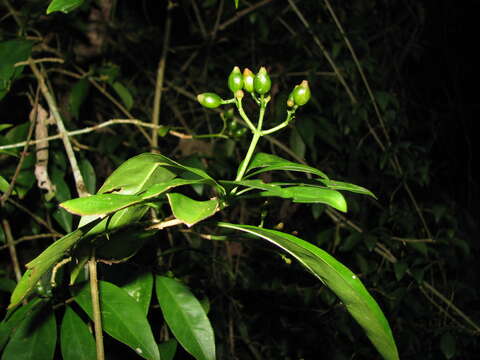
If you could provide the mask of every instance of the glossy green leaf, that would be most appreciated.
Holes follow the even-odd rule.
[[[114,82],[112,85],[113,88],[122,101],[126,108],[129,110],[133,107],[134,101],[132,96],[130,92],[122,83],[118,82]]]
[[[79,215],[103,215],[115,212],[124,208],[131,206],[140,202],[143,200],[141,197],[133,195],[127,195],[115,194],[100,194],[69,200],[60,204],[61,207],[71,213]]]
[[[23,275],[12,294],[10,301],[9,309],[18,305],[34,288],[41,276],[53,267],[61,258],[65,256],[70,249],[94,226],[101,220],[96,220],[68,234],[55,242],[46,249],[38,256],[27,264],[28,269]]]
[[[136,227],[132,227],[109,235],[107,239],[105,236],[103,243],[97,240],[94,245],[90,244],[86,244],[89,246],[95,246],[97,257],[109,261],[122,262],[127,260],[136,254],[151,237],[155,235],[155,232],[149,231],[142,231]],[[86,254],[91,253],[87,251]]]
[[[79,164],[79,168],[84,179],[85,185],[87,189],[87,190],[90,194],[94,194],[96,191],[96,177],[95,170],[91,163],[86,159],[84,158],[80,160]]]
[[[39,298],[35,298],[27,304],[15,309],[8,312],[4,320],[0,324],[0,352],[7,342],[14,331],[18,328],[20,323],[36,309],[43,301]]]
[[[86,323],[82,320],[70,306],[67,306],[65,312],[61,325],[61,332],[60,336],[61,350],[63,360],[90,360],[96,358],[96,345],[92,334],[89,330],[89,328]]]
[[[142,271],[134,274],[133,278],[126,282],[121,288],[129,295],[139,304],[142,309],[145,316],[147,315],[149,309],[153,287],[153,276],[151,272],[147,271]]]
[[[0,124],[0,132],[4,130],[5,129],[9,128],[13,126],[13,124],[2,123],[4,124]]]
[[[146,359],[152,360],[159,360],[160,358],[158,347],[155,341],[148,321],[141,306],[122,289],[110,283],[103,281],[99,281],[100,304],[102,315],[102,323],[104,331],[117,340],[129,346],[139,355]],[[74,291],[75,300],[88,315],[91,319],[93,318],[90,288],[87,284]]]
[[[200,201],[194,200],[180,193],[168,193],[167,197],[174,216],[188,226],[192,226],[198,222],[211,216],[219,210],[219,202],[217,199],[213,199],[205,201]]]
[[[43,306],[38,306],[27,316],[23,319],[19,327],[13,334],[2,355],[2,360],[35,360],[39,359],[46,360],[53,359],[56,345],[57,335],[56,323],[54,313],[52,309],[46,304],[41,305]]]
[[[316,276],[339,297],[350,313],[364,330],[372,343],[386,360],[398,360],[399,358],[395,342],[389,325],[381,309],[356,275],[330,255],[321,249],[295,236],[277,231],[246,225],[241,225],[219,222],[218,226],[237,230],[249,233],[264,239],[278,246],[289,253]]]
[[[158,345],[160,354],[162,360],[173,360],[177,349],[177,342],[174,338],[164,342]]]
[[[178,341],[186,351],[192,355],[198,360],[215,360],[215,346],[213,330],[209,320],[201,304],[186,286],[177,280],[171,278],[160,276],[156,276],[156,294],[166,322]]]
[[[377,197],[369,190],[363,187],[354,184],[333,180],[323,179],[319,179],[319,181],[329,188],[335,190],[342,190],[371,196],[376,199]]]
[[[256,153],[248,167],[247,172],[246,178],[249,178],[261,173],[269,171],[280,170],[284,170],[300,172],[309,173],[317,175],[322,178],[328,179],[327,175],[321,171],[315,168],[302,164],[289,161],[274,155],[263,153]],[[256,169],[259,170],[252,171]]]
[[[347,212],[347,204],[342,194],[334,190],[310,186],[292,186],[281,188],[281,192],[277,189],[265,191],[260,194],[263,196],[278,196],[284,198],[289,198],[298,203],[320,203],[329,205],[338,210],[343,212]]]
[[[90,83],[87,78],[82,78],[74,84],[70,92],[68,99],[68,103],[70,112],[73,118],[79,119],[80,108],[84,102],[87,97],[90,86]]]
[[[47,15],[58,11],[65,13],[68,13],[72,11],[83,4],[84,0],[52,0],[46,11]]]
[[[0,175],[0,191],[2,192],[6,192],[9,187],[9,183],[8,182],[4,177]]]
[[[14,65],[19,62],[27,60],[31,53],[34,42],[30,40],[18,39],[0,42],[0,100],[4,97],[9,90],[11,86],[12,81],[22,73],[24,66],[15,67]]]
[[[206,179],[189,180],[187,179],[176,178],[169,181],[162,183],[155,184],[149,188],[144,192],[139,194],[144,200],[149,199],[157,197],[170,190],[176,187],[188,185],[204,184],[210,182]]]

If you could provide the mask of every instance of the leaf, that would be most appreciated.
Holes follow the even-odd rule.
[[[179,193],[168,193],[167,197],[174,216],[185,224],[190,227],[198,222],[211,216],[217,212],[220,208],[218,199],[213,199],[205,201],[197,201]]]
[[[0,175],[0,191],[4,193],[6,192],[9,187],[9,184],[7,180],[5,180],[5,178]]]
[[[83,103],[87,97],[90,87],[90,83],[87,78],[82,78],[74,84],[70,92],[68,99],[68,103],[70,112],[73,118],[79,119],[80,108]]]
[[[46,14],[48,15],[54,12],[55,12],[59,11],[67,14],[83,4],[84,0],[52,0],[50,4],[47,9]]]
[[[13,291],[16,285],[16,282],[13,280],[9,278],[0,278],[0,291],[2,291],[10,293]],[[1,226],[0,227],[0,243],[4,242],[3,241],[2,237],[3,233]]]
[[[192,355],[198,360],[215,360],[215,349],[214,334],[209,320],[201,304],[185,285],[174,279],[162,276],[156,276],[156,294],[166,322],[178,341],[186,351]]]
[[[35,360],[39,359],[46,360],[53,359],[54,355],[57,335],[55,316],[53,310],[45,304],[38,306],[26,317],[22,321],[19,327],[13,334],[2,355],[2,360]]]
[[[297,156],[303,159],[305,158],[306,147],[305,143],[296,128],[293,128],[293,129],[290,134],[289,143],[290,147]]]
[[[235,8],[238,9],[239,0],[234,0],[235,2]]]
[[[447,332],[442,335],[440,342],[440,348],[446,359],[450,359],[454,357],[456,353],[456,345],[454,337],[449,333]]]
[[[361,194],[368,195],[376,199],[378,198],[369,190],[360,186],[349,183],[338,181],[336,180],[320,179],[317,181],[319,181],[329,188],[331,189],[338,190],[342,190]]]
[[[63,360],[90,360],[96,358],[96,347],[94,339],[87,325],[76,313],[70,306],[67,305],[61,326],[61,351]]]
[[[124,85],[119,82],[113,82],[112,86],[117,94],[120,98],[127,109],[128,111],[132,108],[134,101],[132,96],[130,92]]]
[[[121,287],[129,295],[139,304],[142,309],[145,317],[147,315],[150,305],[151,297],[153,286],[153,275],[147,271],[143,271],[136,274],[133,279]]]
[[[97,257],[104,260],[109,260],[117,262],[125,261],[134,256],[155,233],[151,231],[144,231],[140,230],[136,227],[132,227],[112,234],[107,239],[105,236],[105,242],[98,244],[97,242],[93,245],[89,243],[88,246],[95,246]],[[87,255],[92,252],[86,251]]]
[[[244,178],[249,178],[261,173],[269,171],[280,170],[284,170],[301,172],[315,174],[324,179],[328,179],[327,175],[321,171],[315,168],[302,164],[289,161],[274,155],[263,153],[257,153],[253,158],[247,169],[247,174]],[[250,172],[255,169],[260,169],[253,172]]]
[[[209,181],[206,179],[189,180],[187,179],[176,178],[169,181],[163,183],[159,183],[154,185],[149,188],[144,192],[139,194],[144,200],[153,198],[157,197],[162,194],[169,190],[179,186],[190,185],[203,184]]]
[[[176,352],[177,346],[177,342],[174,338],[164,342],[158,345],[160,354],[162,360],[173,360]]]
[[[26,40],[19,38],[17,39],[1,42],[0,43],[0,66],[0,101],[10,89],[12,81],[22,73],[24,66],[14,67],[16,63],[24,61],[28,59],[31,53],[34,42],[30,40]]]
[[[102,323],[104,331],[117,340],[129,346],[139,355],[146,359],[160,360],[158,347],[155,341],[148,321],[141,306],[130,297],[125,291],[110,283],[103,281],[99,281],[100,305],[102,316]],[[89,285],[85,285],[78,289],[73,290],[75,300],[91,319],[93,319],[91,296]]]
[[[2,123],[4,124],[0,124],[0,132],[4,130],[5,129],[9,128],[13,126],[13,124]]]
[[[36,298],[31,301],[25,305],[15,310],[9,312],[5,318],[0,324],[0,351],[1,351],[14,331],[16,330],[25,317],[29,316],[43,301],[39,298]]]
[[[284,198],[289,198],[298,203],[321,203],[329,205],[338,210],[343,212],[347,212],[347,204],[342,194],[337,191],[318,187],[306,186],[292,186],[281,188],[281,192],[277,189],[272,191],[268,190],[261,193],[262,196],[278,196]]]
[[[141,197],[133,195],[109,194],[98,194],[66,201],[60,204],[60,206],[69,212],[78,215],[100,215],[109,214],[143,201]]]
[[[266,229],[248,225],[241,225],[219,222],[218,226],[237,230],[249,233],[264,239],[278,246],[288,252],[317,277],[339,297],[350,313],[365,331],[368,337],[383,357],[388,360],[395,360],[399,359],[397,350],[389,324],[380,308],[356,275],[330,255],[321,249],[303,240],[292,235],[273,230]]]
[[[33,289],[42,275],[52,268],[60,259],[66,255],[67,251],[77,243],[93,226],[97,224],[100,220],[95,221],[83,226],[61,238],[52,244],[38,256],[27,264],[28,269],[21,278],[11,296],[9,308],[10,309],[18,305]]]
[[[83,158],[79,163],[79,168],[84,179],[87,190],[90,194],[94,194],[96,190],[96,177],[95,170],[91,163],[85,158]]]

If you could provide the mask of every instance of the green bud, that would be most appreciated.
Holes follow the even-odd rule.
[[[259,71],[256,75],[254,79],[254,88],[257,93],[261,95],[263,95],[270,91],[271,87],[271,80],[269,76],[265,67],[261,67]]]
[[[239,90],[243,89],[243,77],[238,66],[235,66],[229,76],[228,81],[228,85],[231,91],[234,93]]]
[[[196,96],[199,103],[203,106],[207,108],[217,108],[222,103],[222,99],[217,94],[213,93],[203,93]]]
[[[299,85],[295,86],[294,90],[292,90],[292,91],[289,95],[287,99],[287,106],[289,107],[293,107],[295,104],[294,97],[293,99],[293,94],[295,90],[298,86]]]
[[[234,93],[234,97],[238,99],[242,99],[244,96],[244,92],[242,90],[238,90]]]
[[[299,106],[303,106],[304,105],[310,100],[311,96],[311,94],[307,80],[303,80],[301,84],[295,87],[295,88],[292,93],[293,99],[295,104]]]
[[[255,76],[253,75],[252,71],[247,68],[245,68],[243,72],[243,86],[244,90],[250,93],[252,93],[254,90],[254,80]]]

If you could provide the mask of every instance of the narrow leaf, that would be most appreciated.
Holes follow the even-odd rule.
[[[61,207],[71,213],[79,215],[102,215],[112,213],[141,202],[143,200],[141,197],[133,195],[109,194],[98,194],[66,201],[60,204]]]
[[[60,11],[64,13],[68,13],[72,11],[83,4],[84,0],[52,0],[46,11],[47,15],[57,11]]]
[[[145,192],[138,194],[143,199],[149,199],[157,197],[172,189],[176,187],[187,185],[203,184],[208,182],[208,180],[204,179],[191,180],[178,178],[176,178],[169,181],[162,183],[155,184],[149,188]]]
[[[253,158],[251,162],[248,167],[247,172],[246,178],[249,178],[261,173],[269,171],[280,170],[284,170],[300,172],[309,173],[317,175],[322,178],[328,179],[327,175],[321,171],[315,168],[302,164],[289,161],[274,155],[263,153],[257,153]],[[252,171],[256,169],[260,170]]]
[[[112,85],[114,89],[117,94],[121,99],[127,110],[131,109],[134,103],[133,97],[132,96],[130,92],[122,83],[118,82],[114,82]]]
[[[329,205],[338,210],[343,212],[347,212],[347,204],[342,194],[337,191],[318,187],[306,186],[292,186],[281,188],[281,192],[278,189],[265,191],[260,194],[263,196],[278,196],[284,198],[289,198],[298,203],[321,203]]]
[[[67,305],[61,326],[61,351],[63,360],[88,360],[95,359],[96,355],[96,351],[95,342],[91,334],[87,325],[75,312],[70,306]]]
[[[103,281],[99,281],[100,304],[102,315],[102,322],[103,328],[109,335],[132,348],[136,353],[146,359],[160,360],[158,347],[155,341],[148,321],[140,305],[128,295],[125,291],[110,283]],[[93,320],[92,307],[90,289],[89,285],[86,285],[74,291],[75,300],[88,315]]]
[[[93,222],[81,227],[53,243],[38,256],[27,264],[28,271],[26,271],[17,285],[11,296],[9,308],[10,309],[18,305],[33,289],[42,275],[55,265],[60,259],[66,255],[68,250],[76,244],[93,226],[97,224],[100,220],[95,220]]]
[[[395,342],[389,324],[380,308],[356,275],[330,255],[321,249],[295,236],[277,231],[246,225],[241,225],[219,222],[218,226],[237,230],[249,233],[264,239],[283,249],[294,257],[316,276],[337,295],[344,304],[349,312],[362,327],[371,341],[383,357],[387,360],[398,360],[399,358]]]
[[[215,346],[213,330],[209,320],[201,304],[185,285],[174,279],[157,275],[156,280],[156,293],[166,322],[178,341],[186,351],[192,355],[198,360],[215,360]]]
[[[205,201],[200,201],[194,200],[180,193],[169,193],[167,196],[169,202],[174,216],[188,226],[192,226],[198,222],[211,216],[219,210],[219,202],[217,199],[213,199]]]
[[[9,186],[9,185],[8,181],[4,180],[6,179],[0,175],[0,191],[2,192],[6,192]]]
[[[177,349],[177,342],[174,338],[159,344],[159,350],[161,357],[162,360],[173,360]]]
[[[376,199],[377,197],[369,190],[363,187],[354,184],[338,181],[337,180],[319,179],[319,181],[329,188],[331,189],[338,190],[342,190],[371,196]]]
[[[39,359],[46,360],[53,359],[54,355],[57,335],[55,316],[51,308],[45,304],[35,308],[30,315],[24,318],[19,327],[12,336],[3,353],[2,360],[35,360]]]

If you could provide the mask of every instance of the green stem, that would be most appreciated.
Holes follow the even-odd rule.
[[[91,295],[93,315],[95,334],[96,344],[96,348],[97,360],[105,360],[102,326],[101,311],[100,306],[99,293],[97,273],[97,265],[96,260],[94,252],[88,263],[90,282]]]
[[[262,131],[262,135],[268,135],[277,131],[287,126],[293,119],[293,117],[295,110],[291,110],[287,111],[287,117],[284,122],[274,127],[267,130]]]
[[[242,104],[242,100],[241,98],[236,101],[237,108],[238,110],[240,115],[245,122],[251,130],[251,131],[255,133],[255,127],[253,123],[250,120],[244,110]]]

